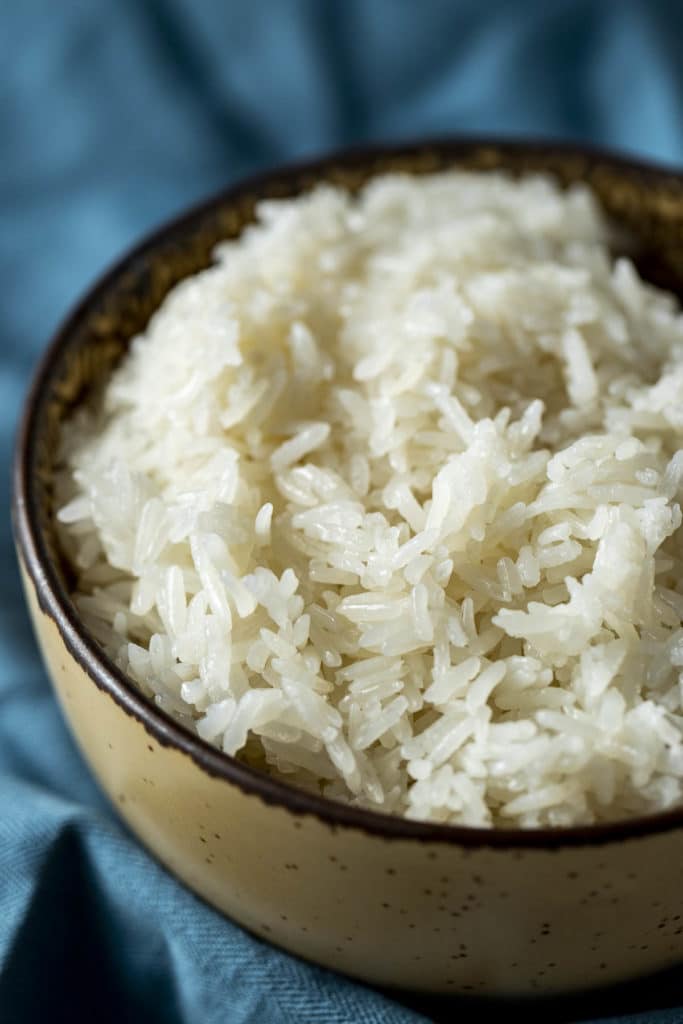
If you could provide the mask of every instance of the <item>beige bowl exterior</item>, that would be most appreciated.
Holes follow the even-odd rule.
[[[62,421],[89,390],[99,385],[176,281],[208,265],[216,241],[240,234],[260,198],[296,194],[322,179],[352,188],[382,171],[429,172],[456,165],[475,170],[545,171],[564,182],[589,181],[608,212],[640,241],[640,269],[651,281],[683,291],[683,176],[590,152],[556,146],[456,141],[335,156],[314,164],[278,171],[234,188],[166,227],[131,253],[89,293],[59,332],[36,375],[19,441],[15,471],[15,528],[28,599],[40,644],[66,719],[100,783],[135,833],[188,886],[253,932],[301,956],[374,983],[450,993],[512,995],[581,990],[639,976],[679,963],[683,956],[683,811],[611,828],[521,833],[420,826],[307,797],[256,774],[204,745],[145,702],[103,657],[73,612],[53,528],[51,480],[55,441]]]
[[[388,837],[277,806],[204,769],[187,753],[165,744],[94,681],[68,649],[56,624],[39,606],[34,583],[24,570],[25,587],[38,639],[65,716],[83,753],[108,796],[141,840],[171,871],[206,900],[257,935],[300,956],[375,984],[450,993],[512,995],[580,990],[645,974],[678,963],[683,955],[683,829],[601,843],[545,847],[467,845]]]

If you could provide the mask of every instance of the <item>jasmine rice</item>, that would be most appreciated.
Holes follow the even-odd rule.
[[[427,177],[391,176],[374,179],[357,197],[325,185],[298,199],[260,203],[257,223],[216,250],[214,266],[176,286],[131,348],[96,405],[81,411],[64,430],[57,490],[60,539],[77,575],[75,602],[88,628],[145,695],[207,742],[299,787],[350,803],[412,818],[474,826],[567,826],[648,813],[679,803],[683,796],[683,552],[680,503],[683,479],[683,320],[674,298],[642,282],[630,261],[610,256],[609,232],[594,198],[584,186],[561,191],[549,178],[451,172]]]

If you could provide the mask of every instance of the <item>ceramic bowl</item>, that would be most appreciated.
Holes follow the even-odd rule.
[[[355,188],[377,172],[400,170],[418,174],[452,166],[550,172],[564,182],[588,180],[615,221],[628,230],[644,273],[656,282],[683,291],[683,177],[600,153],[557,146],[452,140],[401,148],[350,153],[271,173],[237,186],[163,228],[129,254],[89,292],[56,336],[39,367],[27,403],[16,456],[14,512],[16,542],[36,634],[67,722],[101,786],[144,845],[193,890],[252,932],[303,957],[377,984],[433,991],[509,995],[584,989],[648,973],[679,962],[683,949],[683,810],[607,826],[550,830],[486,830],[418,823],[348,807],[292,789],[222,754],[164,716],[113,666],[81,623],[69,597],[69,573],[60,558],[52,523],[52,461],[61,420],[107,375],[174,283],[208,265],[216,241],[240,233],[261,197],[293,196],[323,179]]]

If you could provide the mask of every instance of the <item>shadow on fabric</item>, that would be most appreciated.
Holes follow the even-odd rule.
[[[159,932],[151,928],[143,936],[137,919],[134,938],[120,909],[112,906],[94,874],[82,837],[75,826],[65,826],[51,846],[36,882],[32,899],[0,977],[0,1020],[3,1007],[12,1007],[12,1022],[44,1019],[120,1024],[142,1020],[152,1024],[182,1024],[183,1017],[173,982],[174,974],[172,959]]]

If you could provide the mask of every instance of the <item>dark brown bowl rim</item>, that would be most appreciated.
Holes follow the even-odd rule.
[[[91,287],[63,321],[42,356],[33,375],[17,437],[14,462],[12,517],[17,550],[33,583],[41,610],[54,621],[69,652],[98,687],[105,691],[161,745],[173,747],[190,757],[201,770],[292,814],[313,816],[331,828],[349,828],[385,839],[453,845],[463,847],[559,850],[563,847],[591,846],[662,833],[683,827],[683,807],[643,817],[589,826],[528,829],[512,828],[480,828],[415,821],[347,805],[300,790],[256,770],[204,742],[198,736],[170,718],[140,694],[122,671],[107,657],[82,625],[53,565],[39,525],[37,502],[30,475],[42,397],[71,334],[127,267],[173,237],[181,235],[214,210],[230,204],[245,194],[258,194],[271,183],[299,179],[303,176],[322,179],[333,169],[366,165],[382,157],[399,158],[430,151],[455,161],[483,148],[538,157],[577,157],[608,166],[617,173],[655,180],[673,179],[683,187],[683,173],[672,168],[608,150],[565,142],[464,136],[346,149],[317,158],[272,169],[242,180],[162,224],[124,254]]]

